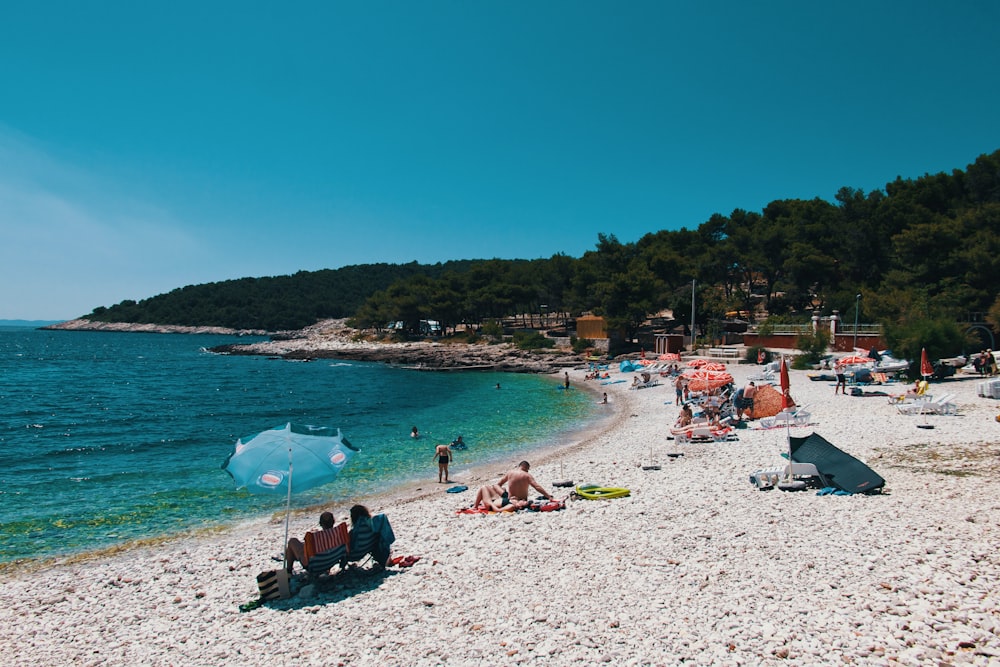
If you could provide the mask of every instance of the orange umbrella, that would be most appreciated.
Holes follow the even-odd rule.
[[[710,362],[705,359],[697,358],[692,360],[687,363],[688,366],[694,368],[698,368]]]
[[[680,355],[676,353],[666,353],[659,355],[658,360],[661,361],[680,361]]]
[[[920,374],[925,377],[930,376],[934,374],[934,369],[927,356],[926,349],[922,347],[921,355],[920,370]]]
[[[688,386],[691,391],[705,391],[719,388],[724,386],[733,382],[733,377],[729,372],[695,369],[685,371],[682,375],[689,379]]]
[[[721,371],[726,371],[727,369],[726,365],[722,363],[716,362],[708,362],[700,366],[700,370]]]
[[[765,384],[758,387],[757,391],[754,397],[753,409],[751,415],[752,419],[759,419],[776,415],[783,410],[783,393],[769,384]],[[788,401],[789,407],[794,407],[794,402],[789,396]]]

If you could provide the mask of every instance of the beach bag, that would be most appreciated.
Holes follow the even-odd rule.
[[[289,580],[289,575],[285,569],[265,571],[257,575],[257,581],[261,600],[271,600],[286,599],[290,597]]]

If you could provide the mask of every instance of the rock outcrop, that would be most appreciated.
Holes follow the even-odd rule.
[[[218,354],[272,356],[295,360],[336,359],[377,362],[400,365],[421,370],[493,370],[507,372],[547,373],[581,364],[580,357],[568,351],[558,350],[530,351],[520,350],[508,343],[466,343],[415,341],[411,342],[382,342],[363,339],[360,331],[347,327],[343,319],[323,321],[302,330],[271,333],[253,330],[236,330],[219,327],[188,327],[184,326],[96,322],[83,318],[45,327],[49,329],[157,333],[189,333],[243,335],[270,335],[270,340],[244,344],[239,343],[216,346],[210,350]]]

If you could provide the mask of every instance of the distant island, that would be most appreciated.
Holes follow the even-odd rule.
[[[0,327],[20,327],[41,328],[59,323],[59,320],[26,320],[18,319],[6,320],[0,319]]]

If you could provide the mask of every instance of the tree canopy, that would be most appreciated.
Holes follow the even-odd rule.
[[[577,259],[559,253],[547,259],[498,259],[458,260],[440,264],[367,264],[276,277],[248,278],[184,287],[139,302],[129,301],[95,309],[88,317],[95,320],[276,330],[301,328],[324,318],[353,317],[362,325],[376,327],[401,320],[412,325],[421,319],[437,319],[447,328],[462,322],[475,324],[523,313],[590,311],[605,316],[611,325],[632,332],[652,313],[668,308],[689,313],[691,280],[697,281],[700,324],[734,310],[753,316],[759,303],[768,314],[807,314],[814,309],[850,311],[861,292],[865,319],[895,325],[922,318],[959,320],[969,313],[989,314],[991,321],[1000,318],[996,285],[1000,285],[1000,151],[982,155],[966,169],[889,182],[883,190],[867,192],[849,187],[839,189],[832,202],[818,198],[775,200],[758,212],[736,209],[728,215],[716,214],[695,229],[650,231],[635,242],[622,242],[613,234],[599,234],[595,248]]]

